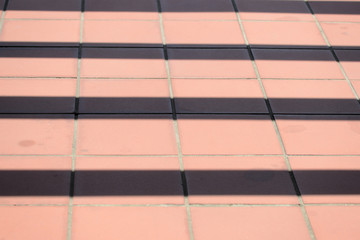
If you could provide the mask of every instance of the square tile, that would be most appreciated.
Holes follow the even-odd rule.
[[[163,15],[165,20],[179,20],[177,19],[186,20],[236,20],[236,15],[234,9],[230,0],[184,0],[180,1],[176,0],[161,0],[161,4]]]
[[[20,79],[14,78],[2,78],[0,81],[0,113],[73,113],[75,109],[76,79],[43,79],[31,78],[27,79],[21,78]]]
[[[335,240],[340,239],[355,240],[360,238],[360,230],[358,226],[360,219],[360,206],[307,206],[306,209],[314,231],[317,239],[320,240]]]
[[[302,115],[294,116],[289,115],[287,116],[276,116],[276,121],[278,125],[280,133],[284,142],[285,148],[288,154],[306,154],[345,155],[360,154],[360,149],[358,145],[360,138],[360,118],[357,116],[342,116],[330,115],[324,116],[318,115],[308,116]]]
[[[360,23],[321,23],[321,25],[325,34],[331,45],[336,47],[341,46],[359,46],[360,44]]]
[[[74,21],[66,20],[68,21],[46,20],[23,20],[5,20],[4,23],[0,39],[0,44],[8,46],[23,46],[21,45],[30,46],[28,45],[35,46],[53,45],[66,46],[75,46],[79,45],[80,37],[80,21]]]
[[[164,57],[162,49],[152,49],[130,48],[88,48],[83,50],[81,65],[81,77],[87,77],[130,78],[167,78]]]
[[[194,235],[194,238],[198,240],[205,240],[226,239],[230,240],[241,239],[247,239],[257,240],[268,239],[270,235],[274,239],[296,239],[301,240],[310,239],[305,222],[302,215],[300,208],[296,207],[211,207],[192,207],[191,210]]]
[[[77,71],[78,53],[77,49],[67,48],[0,48],[0,76],[5,77],[77,77]]]
[[[81,19],[81,0],[64,0],[60,1],[52,0],[10,0],[7,9],[5,18],[33,19]]]
[[[80,115],[78,125],[78,141],[77,154],[111,155],[116,154],[127,155],[131,154],[138,155],[147,155],[154,154],[158,155],[177,154],[177,147],[173,122],[170,115]]]
[[[220,22],[212,21],[164,21],[164,27],[166,40],[167,44],[177,46],[207,46],[205,45],[214,46],[226,46],[226,47],[244,45],[244,41],[240,27],[238,22],[232,21],[224,21]]]
[[[286,78],[309,79],[345,79],[338,65],[330,51],[324,50],[285,49],[268,49],[264,50],[256,49],[253,52],[260,75],[263,78]]]
[[[169,88],[167,79],[80,79],[80,98],[79,111],[82,113],[171,113],[172,111],[170,101]]]
[[[149,239],[166,240],[170,239],[177,240],[185,240],[190,239],[189,237],[186,210],[184,207],[74,207],[72,233],[72,239],[76,240],[83,239],[95,239],[104,238],[109,240],[126,239]]]
[[[348,83],[343,80],[271,80],[265,79],[263,83],[273,111],[275,113],[331,113],[335,114],[354,113],[360,113],[360,105],[356,99]]]
[[[267,112],[267,109],[260,86],[257,80],[222,79],[172,79],[172,84],[175,100],[175,104],[177,113],[259,113],[263,113]]]
[[[83,39],[84,45],[93,45],[98,46],[102,45],[109,46],[109,45],[114,46],[118,45],[123,46],[157,46],[161,47],[162,43],[160,27],[160,23],[156,21],[152,22],[148,21],[98,21],[92,20],[90,21],[84,21]]]
[[[349,79],[360,79],[360,50],[335,50],[335,52],[340,61],[340,62],[344,69]]]
[[[248,54],[247,50],[243,49],[168,49],[170,72],[171,76],[177,78],[249,78],[256,78],[254,70]]]
[[[42,156],[34,157],[2,156],[0,160],[0,182],[1,186],[0,193],[0,204],[68,204],[69,200],[70,186],[71,164],[72,160],[71,157],[54,157]]]
[[[90,19],[112,19],[151,20],[158,20],[158,15],[157,0],[104,0],[100,1],[96,0],[86,0],[84,16],[85,20]]]
[[[235,154],[282,154],[282,152],[277,136],[270,118],[266,116],[242,115],[178,115],[178,121],[179,131],[182,149],[183,154],[226,154],[230,155]]]
[[[67,224],[67,207],[61,206],[0,206],[1,215],[0,216],[0,224],[2,227],[0,234],[0,238],[5,239],[17,240],[28,239],[33,239],[46,240],[50,239],[57,240],[66,240]]]
[[[243,20],[268,20],[279,21],[283,20],[292,21],[313,21],[313,18],[306,5],[305,2],[301,1],[265,0],[235,0],[237,7],[239,11],[240,18]]]
[[[331,21],[360,22],[360,1],[356,0],[350,1],[326,0],[311,0],[309,2],[311,7],[315,14],[316,18],[320,21]]]
[[[189,195],[189,202],[192,204],[297,204],[298,200],[286,166],[285,161],[282,157],[184,157],[184,167],[188,185]]]
[[[313,47],[327,47],[326,43],[323,38],[315,22],[242,22],[249,42],[252,46],[277,47],[283,48],[290,47],[300,48]]]
[[[2,134],[0,138],[0,154],[17,154],[21,155],[30,154],[38,154],[42,155],[49,154],[72,154],[73,132],[74,124],[73,115],[1,115],[0,120],[0,131]]]
[[[76,162],[76,168],[74,204],[184,204],[184,200],[181,179],[179,161],[177,157],[170,158],[168,157],[150,157],[146,158],[134,157],[129,158],[99,157],[77,157]]]
[[[316,156],[299,157],[291,156],[289,159],[304,201],[304,203],[360,203],[360,193],[358,185],[360,178],[360,157],[329,156],[315,157]]]

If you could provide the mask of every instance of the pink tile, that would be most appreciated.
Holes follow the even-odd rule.
[[[167,78],[165,66],[165,62],[162,49],[137,49],[130,48],[124,49],[102,48],[89,48],[83,50],[81,65],[81,77],[107,77],[111,78],[115,77],[120,78]]]
[[[319,21],[345,21],[360,22],[360,1],[357,0],[349,1],[327,0],[313,0],[309,1],[310,5],[316,16]]]
[[[74,120],[72,115],[2,115],[0,122],[0,132],[2,132],[0,139],[0,154],[71,154],[72,150]]]
[[[320,240],[335,240],[340,239],[355,240],[360,238],[360,230],[358,226],[360,219],[360,206],[307,206],[306,209],[317,239]]]
[[[279,21],[283,20],[292,21],[313,21],[313,18],[306,6],[305,2],[299,1],[262,0],[261,0],[236,0],[237,7],[239,11],[240,18],[244,20],[270,20]]]
[[[65,48],[0,48],[0,75],[3,77],[77,77],[77,57],[78,56],[77,49]]]
[[[0,112],[7,113],[70,113],[74,112],[76,88],[76,79],[43,79],[31,78],[29,79],[5,78],[0,80],[0,92],[2,105],[0,107]]]
[[[190,239],[188,233],[186,211],[185,207],[74,207],[72,233],[72,239],[76,240],[83,239],[95,239],[104,238],[109,240],[122,239],[152,239],[163,240],[167,239],[180,240],[185,240]]]
[[[186,113],[213,112],[222,113],[245,112],[267,112],[266,105],[259,84],[257,80],[222,79],[172,79],[172,84],[177,113]]]
[[[357,101],[348,83],[343,80],[263,80],[267,95],[271,104],[273,112],[278,113],[356,113],[360,113],[360,105]]]
[[[162,11],[165,20],[173,19],[192,20],[225,20],[236,20],[236,15],[233,8],[232,4],[230,0],[184,0],[180,1],[174,0],[161,0]]]
[[[284,49],[273,49],[261,50],[257,49],[253,51],[258,69],[262,78],[289,78],[312,79],[345,79],[338,65],[330,51],[324,50],[312,50],[294,49],[290,50]]]
[[[95,21],[84,21],[84,27],[83,40],[85,44],[89,45],[93,44],[97,45],[106,44],[126,46],[128,45],[131,46],[135,45],[137,46],[146,45],[144,46],[153,45],[162,46],[162,42],[161,35],[160,26],[159,22],[141,21]]]
[[[302,195],[302,197],[305,203],[360,203],[360,192],[357,184],[360,180],[359,170],[360,172],[360,157],[341,157],[339,156],[335,157],[331,156],[315,157],[310,156],[306,157],[290,157],[290,162]]]
[[[180,115],[178,121],[180,137],[183,154],[281,154],[282,152],[271,119],[265,116],[258,116],[242,115],[238,116],[232,115]]]
[[[355,80],[351,82],[353,83],[352,84],[354,88],[357,93],[358,96],[360,96],[360,81],[359,80]]]
[[[155,113],[171,113],[171,108],[168,83],[166,79],[82,79],[80,82],[80,112],[85,113]]]
[[[87,0],[85,6],[84,19],[114,19],[145,20],[158,20],[158,11],[157,4],[156,0],[104,0],[100,1],[96,0]]]
[[[285,161],[282,157],[184,157],[184,167],[188,185],[189,193],[189,201],[193,204],[297,204],[298,200],[286,166]]]
[[[232,21],[225,21],[221,22],[211,21],[164,21],[165,36],[167,44],[174,45],[183,45],[187,46],[192,45],[196,46],[211,45],[224,45],[229,46],[233,45],[235,46],[244,45],[244,42],[241,30],[238,22]]]
[[[276,239],[297,239],[301,240],[310,239],[306,225],[301,212],[300,208],[296,207],[211,207],[192,207],[191,210],[194,235],[194,238],[198,240],[205,240],[226,239],[230,240],[241,239],[248,239],[257,240],[267,239],[270,237]]]
[[[0,224],[2,229],[0,233],[0,238],[5,239],[17,240],[28,239],[33,239],[46,240],[50,239],[57,240],[66,240],[67,224],[67,207],[59,206],[0,206],[1,215],[0,216]]]
[[[159,154],[177,154],[177,148],[173,123],[171,116],[161,115],[125,115],[121,116],[117,115],[82,115],[79,120],[78,133],[78,146],[77,150],[78,154],[121,154],[125,155],[132,154],[138,155]]]
[[[323,38],[315,22],[243,22],[244,29],[250,44],[256,46],[286,47],[302,47],[300,48],[318,46],[326,47],[326,43]]]
[[[169,62],[171,76],[177,78],[191,77],[195,78],[199,77],[204,78],[256,78],[254,70],[248,55],[247,50],[243,49],[232,50],[228,49],[169,49],[168,52],[170,61]]]
[[[360,23],[321,23],[321,25],[327,38],[332,46],[359,46],[360,44]]]
[[[335,52],[339,59],[341,64],[343,67],[349,79],[360,79],[360,50],[336,50]]]
[[[81,0],[63,0],[59,2],[55,2],[46,0],[13,0],[8,2],[9,4],[6,13],[6,18],[32,19],[80,19],[81,15]]]
[[[356,116],[324,116],[317,115],[313,116],[278,116],[276,117],[280,133],[284,142],[286,151],[289,154],[360,154],[360,149],[357,144],[360,140],[360,118]]]
[[[76,162],[75,194],[74,204],[183,204],[184,200],[180,172],[179,161],[177,157],[169,158],[160,157],[154,158],[126,157],[128,158],[98,157],[77,157]]]
[[[27,20],[23,21],[19,20],[5,20],[4,23],[0,39],[1,43],[2,44],[14,46],[23,45],[43,45],[46,43],[51,43],[51,45],[78,45],[80,38],[80,20],[70,21],[60,21],[52,20],[54,21],[44,20]]]
[[[71,164],[71,157],[16,157],[18,156],[7,157],[3,156],[0,160],[1,183],[2,187],[0,191],[1,192],[0,203],[3,204],[68,204],[69,200]]]

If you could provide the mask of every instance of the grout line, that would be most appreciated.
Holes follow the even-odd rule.
[[[247,46],[249,55],[255,72],[265,100],[268,111],[278,139],[282,149],[284,159],[295,191],[297,195],[300,206],[305,223],[306,223],[309,234],[312,240],[316,240],[316,238],[308,216],[306,211],[302,197],[292,169],[286,152],[285,146],[283,141],[279,130],[268,98],[258,69],[256,64],[255,59],[248,41],[246,35],[239,13],[235,0],[232,0],[233,7],[237,15],[238,21],[244,37],[245,42]]]
[[[187,217],[188,228],[190,240],[194,240],[194,237],[192,223],[192,219],[189,201],[188,196],[188,189],[186,177],[184,168],[183,163],[182,150],[181,146],[178,126],[176,109],[174,99],[173,90],[170,71],[170,65],[169,67],[167,48],[162,15],[162,9],[161,5],[160,0],[157,0],[159,18],[160,22],[161,35],[165,60],[165,63],[167,75],[169,90],[170,97],[173,116],[173,120],[174,132],[176,139],[178,153],[178,157],[180,168],[180,172],[181,178],[185,204]]]
[[[2,7],[2,11],[0,19],[0,35],[1,35],[4,23],[5,17],[6,12],[9,1],[10,0],[5,0],[4,5]]]
[[[72,234],[72,229],[73,207],[73,200],[75,184],[75,178],[76,168],[75,170],[76,162],[76,153],[77,143],[78,121],[79,106],[80,86],[80,74],[81,68],[82,46],[83,32],[84,14],[85,0],[81,0],[81,9],[80,32],[80,39],[78,51],[77,75],[76,88],[75,108],[74,121],[73,145],[72,148],[72,165],[71,172],[70,191],[68,211],[68,215],[67,236],[67,240],[71,240]]]
[[[356,91],[352,83],[348,77],[345,71],[345,70],[340,62],[340,61],[335,52],[322,27],[315,14],[308,1],[309,0],[304,0],[304,1],[306,5],[313,17],[315,21],[319,31],[320,31],[323,38],[331,52],[337,63],[341,71],[347,82],[353,93],[359,104],[360,104],[360,101],[359,96]]]

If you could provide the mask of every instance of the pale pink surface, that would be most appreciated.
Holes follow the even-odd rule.
[[[304,157],[299,157],[291,156],[289,159],[302,195],[304,203],[360,203],[360,193],[357,189],[357,186],[360,179],[354,175],[354,171],[360,171],[360,157],[326,156],[316,157],[312,156]]]
[[[229,240],[246,239],[259,240],[272,238],[285,240],[292,239],[296,239],[301,240],[310,239],[306,225],[300,208],[296,207],[274,207],[264,206],[262,207],[218,207],[214,208],[206,207],[192,207],[191,209],[194,237],[199,240],[208,240],[225,239]]]
[[[17,97],[15,96],[42,97],[75,97],[76,89],[76,79],[47,79],[33,78],[29,79],[23,78],[2,78],[0,81],[0,96],[9,96]]]
[[[162,45],[160,26],[159,22],[139,21],[84,21],[83,43],[93,43],[98,44],[105,43],[122,44],[120,45],[128,44],[132,45],[143,44],[153,44]]]
[[[220,49],[195,49],[197,50],[189,49],[168,49],[170,72],[171,76],[177,78],[189,77],[216,78],[255,78],[256,76],[252,65],[248,55],[247,51],[242,49],[238,50]]]
[[[238,22],[231,22],[199,21],[164,21],[164,27],[166,40],[167,44],[184,45],[198,45],[210,44],[229,45],[244,45],[244,42],[241,30]]]
[[[78,154],[136,154],[142,155],[153,154],[177,154],[177,149],[174,129],[172,119],[166,116],[162,119],[156,119],[160,116],[155,116],[154,119],[148,119],[149,116],[145,116],[145,118],[141,119],[141,115],[138,120],[136,115],[127,119],[127,116],[120,118],[104,115],[97,116],[93,115],[84,115],[79,117],[78,136],[78,146],[77,150]]]
[[[360,149],[358,145],[360,138],[360,119],[356,116],[316,116],[313,118],[310,116],[288,116],[275,116],[281,136],[284,142],[285,148],[288,154],[360,154]]]
[[[26,42],[30,42],[28,45],[32,42],[36,43],[39,42],[50,42],[62,44],[67,43],[74,43],[75,45],[79,42],[80,38],[80,21],[62,21],[36,20],[27,21],[15,20],[5,20],[0,39],[0,41],[9,42]]]
[[[305,206],[312,226],[316,237],[319,240],[336,240],[341,239],[352,240],[356,240],[360,238],[360,230],[359,226],[360,218],[360,206]]]
[[[273,80],[265,79],[263,82],[267,95],[269,98],[272,108],[275,113],[291,113],[289,112],[298,113],[360,113],[360,107],[351,88],[347,82],[343,80]]]
[[[77,77],[77,49],[63,48],[58,49],[52,48],[6,48],[1,50],[2,54],[0,58],[0,72],[1,76],[8,77]]]
[[[298,202],[296,194],[286,167],[285,160],[281,157],[183,157],[184,167],[187,178],[189,193],[189,201],[193,204],[288,204],[297,204]],[[219,171],[223,172],[220,175],[215,173]],[[205,172],[199,177],[200,172]],[[213,177],[207,177],[210,173]],[[224,194],[220,193],[223,191],[227,192]]]
[[[72,115],[59,115],[60,118],[48,116],[48,120],[45,115],[43,118],[37,119],[38,115],[34,115],[33,118],[23,118],[18,115],[7,115],[7,118],[0,119],[0,131],[2,135],[0,138],[0,154],[71,154],[72,150],[74,121]]]
[[[162,78],[166,77],[165,61],[163,55],[162,49],[102,49],[97,48],[93,49],[87,49],[83,50],[83,58],[81,62],[81,77],[104,77],[135,78]]]
[[[76,240],[85,239],[97,239],[104,238],[109,240],[128,239],[149,239],[166,240],[170,239],[177,240],[185,240],[190,239],[188,233],[188,227],[185,207],[82,207],[74,207],[73,218],[72,239]]]
[[[3,156],[0,160],[0,171],[9,172],[15,171],[14,178],[12,179],[8,179],[9,183],[7,184],[14,184],[13,187],[19,187],[19,185],[27,185],[36,194],[38,189],[39,196],[0,196],[0,204],[68,204],[69,200],[68,194],[70,190],[70,183],[71,161],[72,161],[71,157],[52,157],[44,156],[38,157],[20,156],[15,156],[7,157]],[[45,173],[48,171],[58,171],[57,175],[52,177],[51,179],[42,179],[42,180],[50,183],[41,186],[43,187],[46,185],[47,189],[52,187],[55,194],[54,196],[46,196],[46,193],[42,194],[44,189],[37,187],[37,184],[42,184],[38,178],[34,174],[35,180],[30,178],[26,179],[23,178],[19,179],[20,176],[16,176],[16,171],[25,171],[30,173],[33,171],[42,171]],[[22,193],[20,189],[19,191],[20,195]],[[7,186],[3,186],[4,189]]]
[[[75,182],[75,191],[74,204],[183,204],[184,200],[181,181],[179,161],[177,157],[170,158],[166,157],[151,157],[147,158],[133,157],[121,158],[105,157],[101,158],[89,157],[77,157],[76,162],[76,171],[78,172]],[[123,196],[115,195],[96,195],[90,196],[86,195],[89,191],[93,192],[100,191],[104,189],[110,193],[117,193],[116,189],[122,189]],[[121,176],[121,171],[134,171],[133,176],[125,178]],[[118,171],[119,173],[113,176],[111,180],[105,177],[107,171],[111,173]],[[81,174],[82,172],[91,171],[95,173],[90,178]],[[147,171],[150,173],[155,172],[151,178],[146,176]],[[162,172],[171,172],[171,174],[162,175]],[[103,174],[97,174],[97,170],[103,172]],[[139,195],[132,195],[133,192],[139,193]],[[166,193],[177,193],[167,195]]]
[[[360,23],[321,23],[321,25],[327,38],[332,46],[359,46],[360,44]]]
[[[281,50],[277,49],[259,50],[253,50],[256,63],[261,77],[264,78],[284,78],[317,79],[345,79],[338,65],[330,51],[322,50],[324,51],[302,50]]]
[[[354,88],[357,93],[358,96],[360,96],[360,81],[358,80],[354,80],[353,79],[352,84]]]
[[[0,238],[5,239],[17,240],[30,239],[46,240],[50,239],[57,240],[66,240],[67,220],[68,210],[66,206],[0,206],[0,226],[1,224]]]
[[[191,115],[187,120],[185,116],[179,116],[178,125],[183,154],[281,154],[282,152],[276,133],[270,118],[259,116],[260,117],[251,116],[247,119],[247,115],[240,117],[237,119],[227,115],[223,115],[213,119],[211,115]]]
[[[321,46],[326,47],[326,43],[323,38],[315,22],[244,22],[243,24],[248,40],[251,45],[272,46],[274,45],[274,47],[283,45],[289,47],[298,46],[302,47],[311,46]]]
[[[360,79],[360,51],[358,50],[336,50],[335,52],[339,59],[341,64],[345,71],[349,79]]]

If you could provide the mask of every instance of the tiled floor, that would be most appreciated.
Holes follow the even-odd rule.
[[[21,240],[164,239],[195,240],[244,239],[359,240],[360,234],[360,1],[323,0],[121,0],[0,0],[0,239]]]

